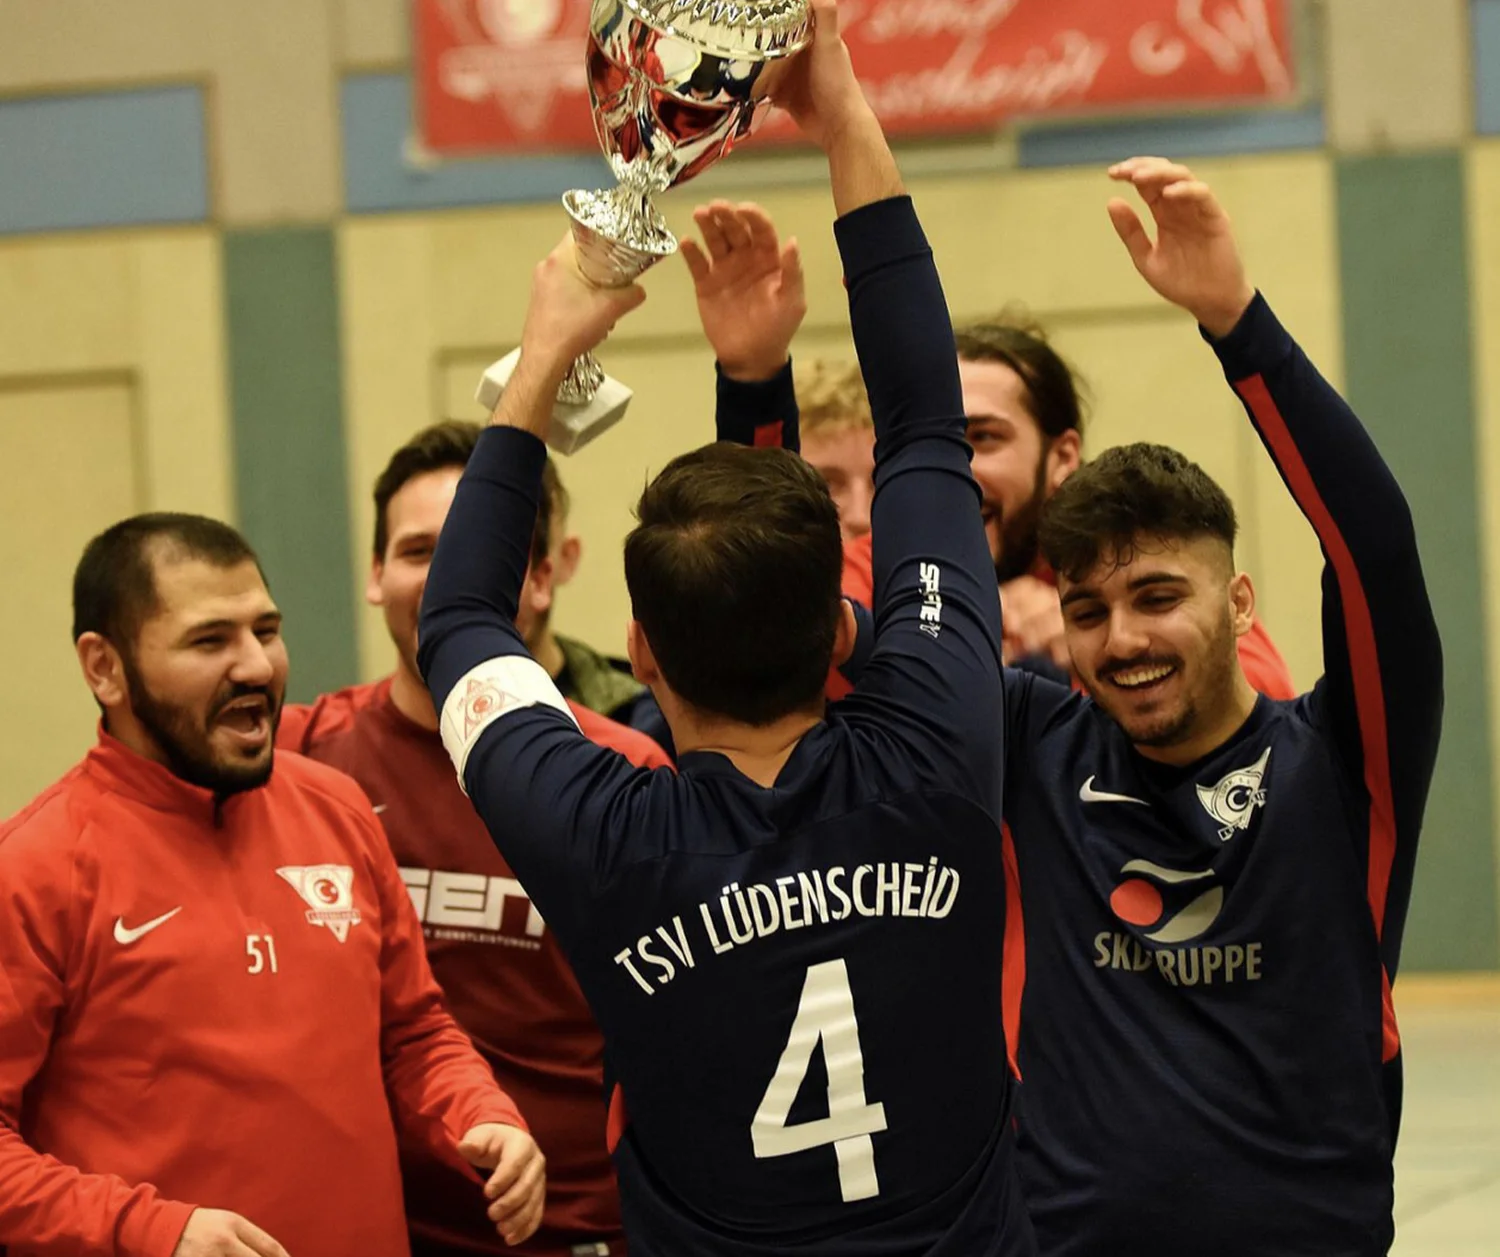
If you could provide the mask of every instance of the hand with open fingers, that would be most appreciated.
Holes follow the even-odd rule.
[[[289,1257],[287,1251],[272,1237],[238,1214],[222,1210],[197,1208],[189,1217],[172,1257]]]
[[[520,1244],[534,1234],[542,1219],[546,1188],[545,1159],[533,1138],[520,1128],[499,1123],[483,1123],[470,1129],[457,1146],[460,1155],[471,1164],[493,1170],[485,1186],[485,1196],[490,1202],[487,1213],[503,1241],[510,1246]]]
[[[578,270],[571,236],[567,237],[535,268],[528,311],[522,337],[522,360],[531,370],[540,367],[560,379],[574,359],[597,346],[623,316],[638,307],[645,299],[645,291],[637,284],[609,289],[590,284]]]
[[[703,245],[685,238],[680,249],[692,275],[702,327],[725,373],[732,379],[747,382],[771,379],[788,361],[791,342],[807,311],[804,276],[797,241],[779,242],[774,222],[760,206],[717,201],[694,210],[694,218],[703,237]]]
[[[812,0],[814,31],[812,43],[790,63],[786,76],[773,92],[773,102],[788,111],[808,140],[826,149],[830,139],[854,117],[874,116],[856,77],[851,59],[840,30],[838,0]]]
[[[1189,311],[1210,334],[1220,338],[1232,331],[1255,295],[1248,282],[1229,218],[1208,186],[1195,178],[1187,167],[1156,157],[1136,157],[1110,167],[1109,178],[1134,186],[1152,215],[1158,234],[1153,242],[1132,205],[1120,198],[1109,201],[1108,213],[1138,272],[1161,296]]]

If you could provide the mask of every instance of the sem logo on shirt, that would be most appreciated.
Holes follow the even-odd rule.
[[[544,920],[517,880],[507,877],[402,866],[400,872],[416,912],[429,938],[444,941],[485,943],[539,951],[545,928]],[[508,904],[524,905],[524,912],[519,908],[508,914]]]
[[[353,871],[349,866],[323,864],[312,866],[287,866],[276,869],[276,873],[289,883],[309,906],[305,915],[309,923],[328,928],[341,943],[346,940],[350,926],[360,923],[361,915],[353,905],[352,891]]]

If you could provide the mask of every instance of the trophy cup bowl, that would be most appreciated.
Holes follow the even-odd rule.
[[[579,270],[589,282],[602,287],[624,287],[677,249],[677,240],[650,198],[704,172],[750,133],[788,63],[812,38],[812,15],[808,0],[593,0],[586,66],[596,136],[618,182],[609,190],[567,192],[562,203],[570,217]],[[632,392],[605,374],[591,353],[574,362],[561,388],[546,441],[557,452],[571,454],[623,417]],[[485,372],[476,400],[493,410],[520,354],[516,350]]]

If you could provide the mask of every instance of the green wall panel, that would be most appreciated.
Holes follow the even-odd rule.
[[[1479,536],[1474,393],[1462,154],[1446,151],[1344,159],[1338,165],[1338,213],[1348,395],[1395,471],[1413,508],[1430,593],[1445,646],[1446,702],[1442,748],[1427,813],[1403,955],[1403,970],[1490,969],[1498,962],[1490,750]]]
[[[351,551],[342,406],[341,362],[334,232],[329,226],[226,232],[224,255],[236,485],[241,527],[258,551],[286,621],[285,633],[291,656],[290,699],[304,700],[357,679],[357,649],[349,567]]]

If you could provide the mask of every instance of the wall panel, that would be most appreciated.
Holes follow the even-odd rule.
[[[134,433],[137,398],[129,376],[106,372],[91,376],[61,377],[9,387],[0,379],[0,501],[4,502],[8,526],[0,530],[0,569],[6,573],[7,603],[17,612],[0,617],[0,651],[11,663],[5,685],[3,755],[0,759],[0,817],[9,816],[74,763],[94,741],[97,710],[82,680],[71,644],[71,576],[86,540],[141,505],[134,468],[138,443]]]
[[[1159,302],[1135,275],[1103,212],[1112,188],[1099,170],[1067,169],[985,179],[919,180],[914,187],[957,317],[979,317],[1017,298],[1057,329],[1059,343],[1096,387],[1095,429],[1089,445],[1136,438],[1176,442],[1202,458],[1236,496],[1246,525],[1242,559],[1253,567],[1264,610],[1300,681],[1310,683],[1317,673],[1317,551],[1191,323]],[[566,224],[557,206],[538,206],[349,221],[342,234],[352,504],[358,568],[366,562],[369,486],[392,448],[423,423],[442,417],[483,417],[470,400],[479,369],[518,340],[534,262],[556,242]],[[711,433],[712,377],[684,265],[674,258],[646,277],[650,300],[601,351],[605,365],[637,388],[637,402],[624,426],[560,466],[589,555],[559,606],[558,624],[614,652],[622,649],[626,603],[618,554],[644,476]],[[1328,164],[1321,155],[1275,155],[1202,164],[1235,213],[1255,274],[1315,357],[1336,361],[1338,344]],[[832,211],[826,189],[768,190],[760,199],[805,249],[811,311],[797,353],[848,352],[846,301],[831,231]],[[361,621],[361,669],[370,676],[391,659],[380,619],[371,611]],[[691,187],[666,197],[668,216],[678,231],[690,229]]]

